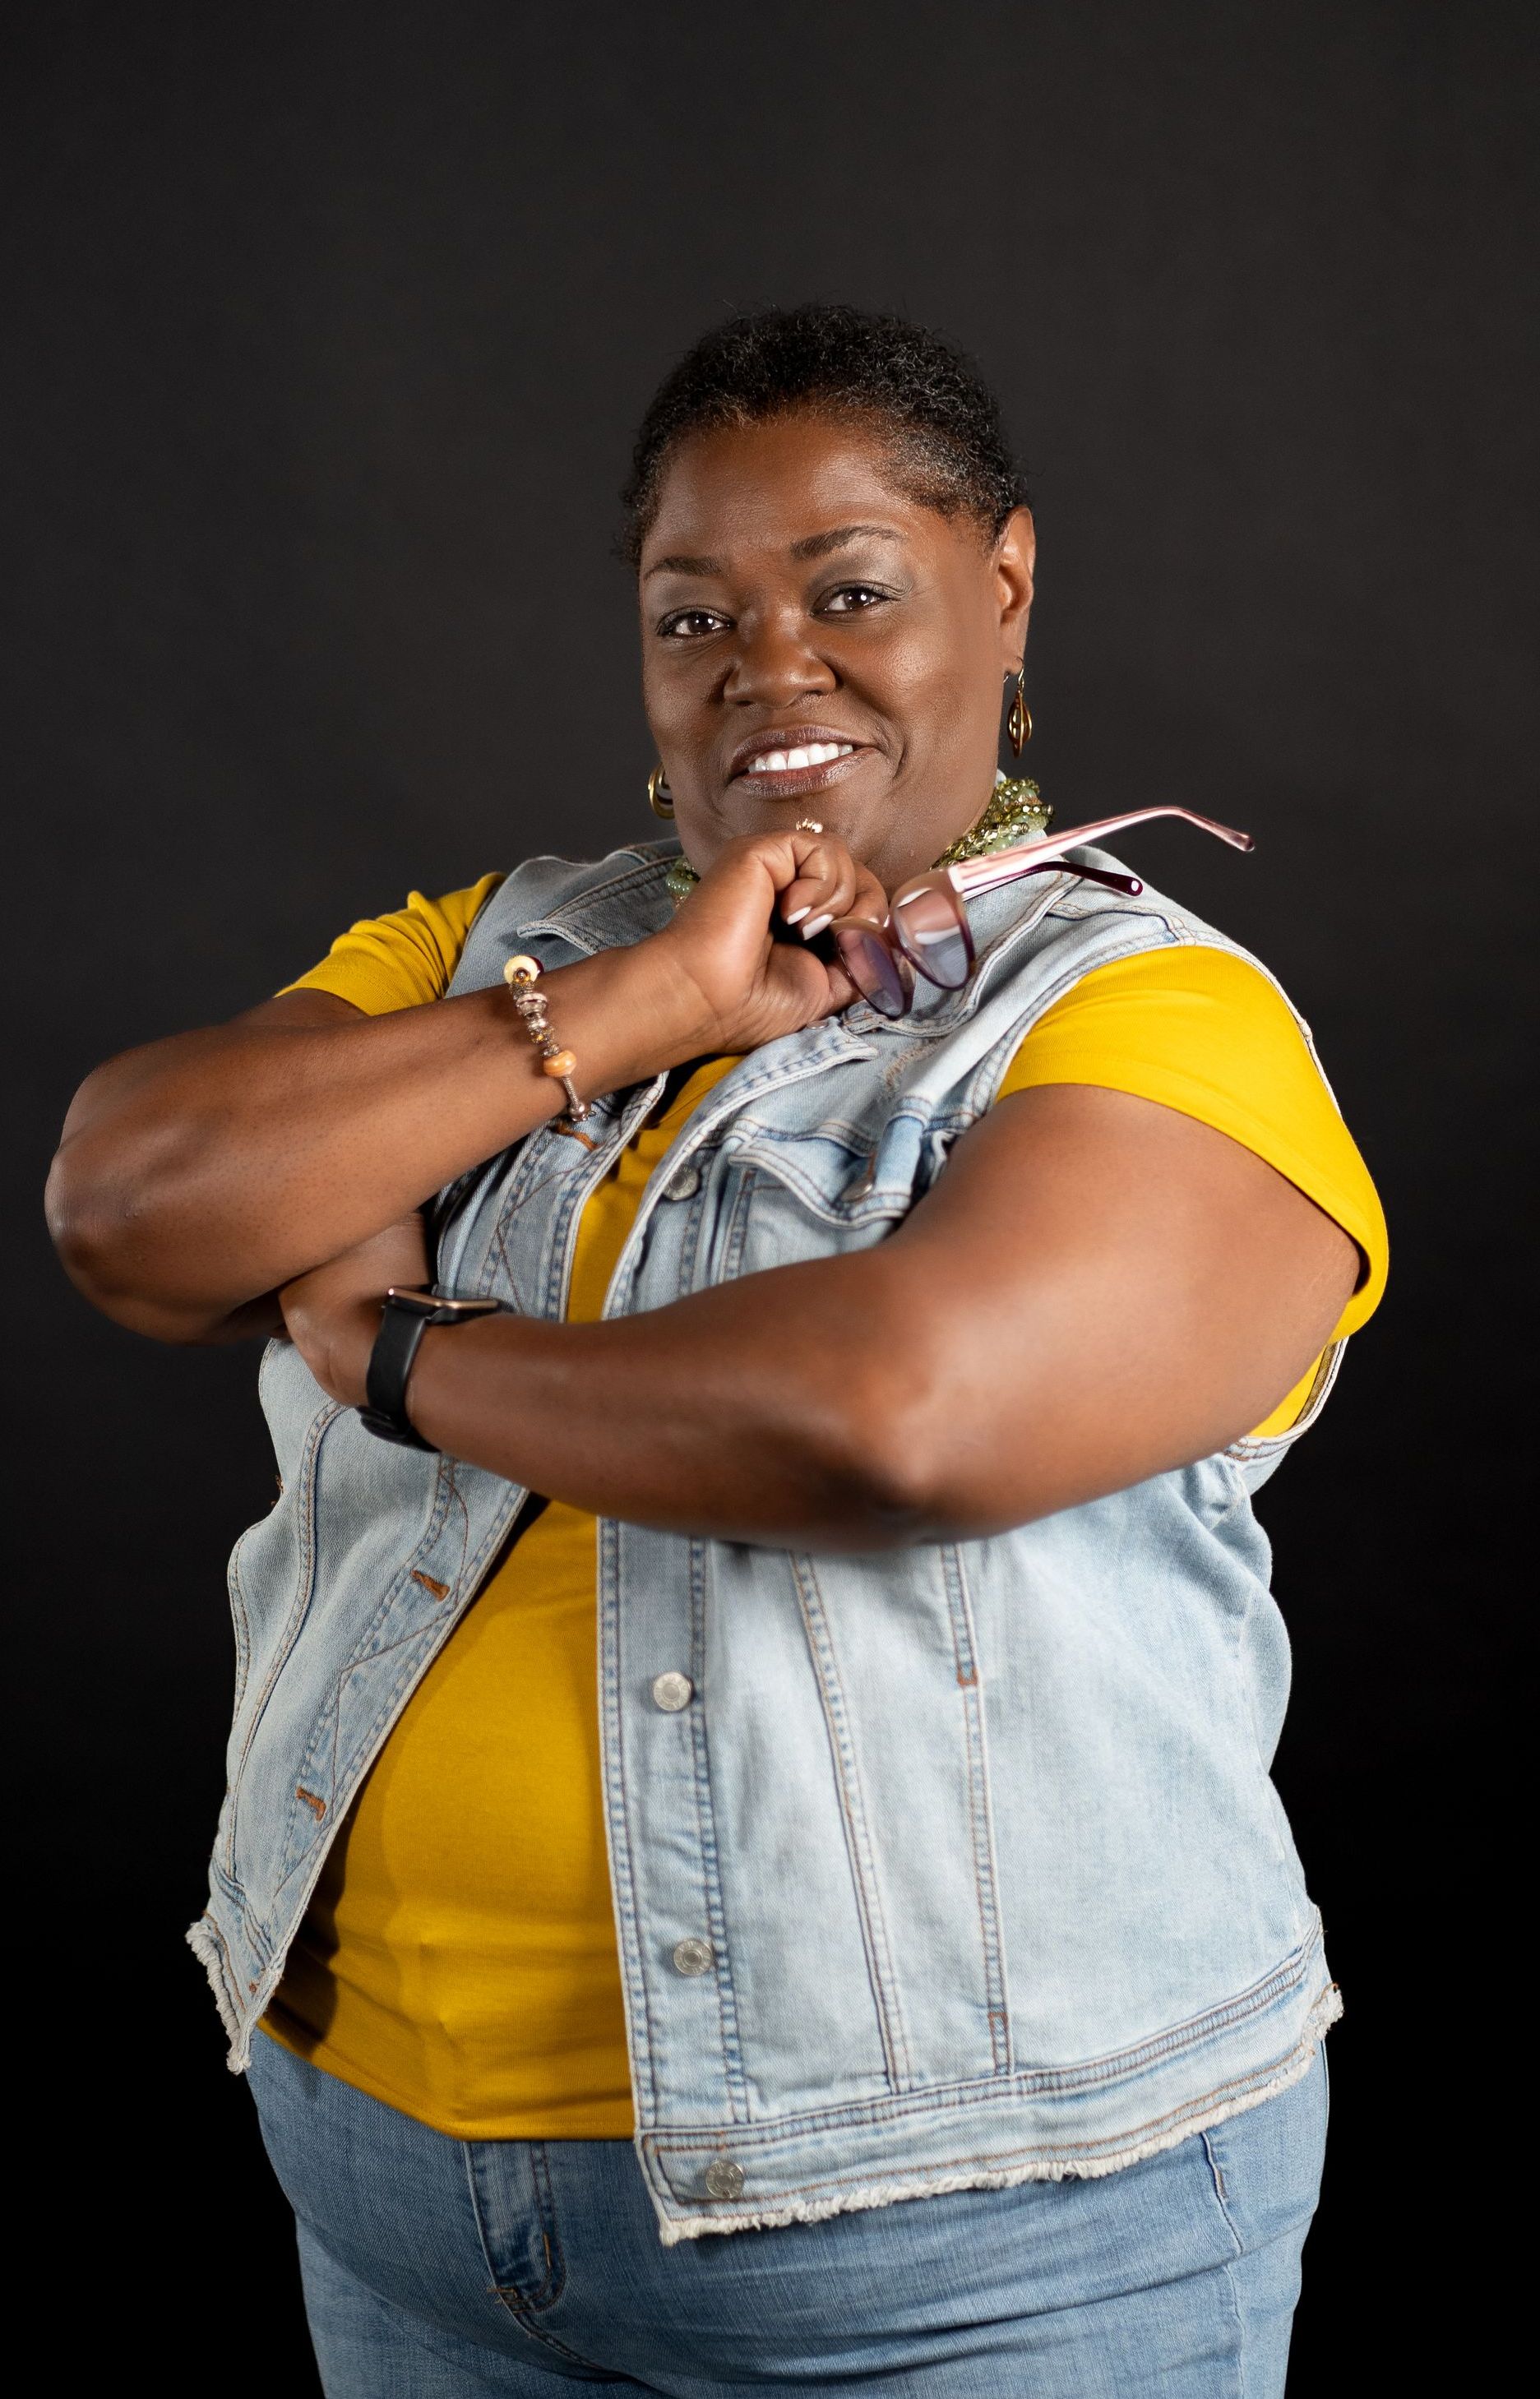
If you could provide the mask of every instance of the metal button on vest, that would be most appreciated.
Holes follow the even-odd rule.
[[[673,1949],[672,1956],[674,1966],[681,1975],[694,1977],[707,1972],[715,1963],[715,1951],[707,1940],[691,1936],[680,1941]]]
[[[692,1159],[682,1165],[665,1185],[663,1197],[671,1200],[687,1200],[694,1198],[701,1188],[702,1175],[699,1164]]]
[[[656,1706],[664,1712],[676,1713],[688,1706],[694,1694],[694,1687],[689,1677],[678,1671],[667,1671],[656,1676],[650,1685],[651,1696]]]
[[[743,2193],[745,2179],[743,2167],[728,2158],[717,2158],[706,2169],[703,2178],[705,2189],[712,2198],[721,2200],[736,2199]]]

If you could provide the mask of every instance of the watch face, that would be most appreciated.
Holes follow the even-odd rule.
[[[386,1296],[388,1301],[404,1312],[430,1316],[444,1304],[426,1290],[392,1286],[388,1288]]]
[[[415,1288],[389,1287],[386,1295],[388,1302],[403,1312],[421,1316],[430,1321],[442,1322],[498,1312],[500,1304],[494,1298],[478,1296],[459,1298]]]

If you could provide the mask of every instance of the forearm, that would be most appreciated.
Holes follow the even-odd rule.
[[[900,1239],[870,1251],[759,1272],[647,1312],[579,1327],[503,1316],[425,1334],[409,1382],[410,1419],[437,1449],[597,1515],[723,1540],[867,1553],[927,1541],[978,1538],[1139,1481],[1148,1472],[1206,1454],[1219,1441],[1175,1420],[1138,1344],[1086,1342],[1096,1297],[1082,1277],[1019,1294],[1007,1361],[999,1354],[999,1321],[957,1332],[955,1261],[930,1271]],[[341,1350],[320,1365],[328,1389],[361,1401],[369,1348],[379,1321],[377,1299],[362,1308]]]
[[[323,1022],[284,1023],[270,1011],[124,1055],[88,1080],[72,1109],[48,1189],[49,1220],[66,1266],[86,1294],[119,1321],[164,1338],[204,1338],[282,1283],[396,1221],[453,1178],[523,1137],[565,1105],[500,987],[373,1019],[333,1006]],[[619,951],[555,971],[547,981],[552,1022],[579,1057],[579,1083],[587,1097],[623,1086],[690,1054],[688,991],[673,1006],[670,983],[637,952]]]

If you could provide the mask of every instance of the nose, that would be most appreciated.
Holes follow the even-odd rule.
[[[802,617],[783,617],[768,614],[756,621],[740,620],[738,643],[731,670],[722,688],[724,699],[730,703],[784,709],[808,695],[826,694],[838,687],[838,676],[808,641]]]

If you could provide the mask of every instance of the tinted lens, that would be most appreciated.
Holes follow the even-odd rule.
[[[908,1010],[911,988],[902,965],[885,940],[856,923],[835,925],[831,932],[842,965],[858,990],[878,1013],[890,1018],[902,1017]]]
[[[946,989],[960,988],[966,981],[973,963],[972,944],[961,902],[951,887],[926,879],[895,897],[890,921],[894,937],[911,964],[931,982]]]

